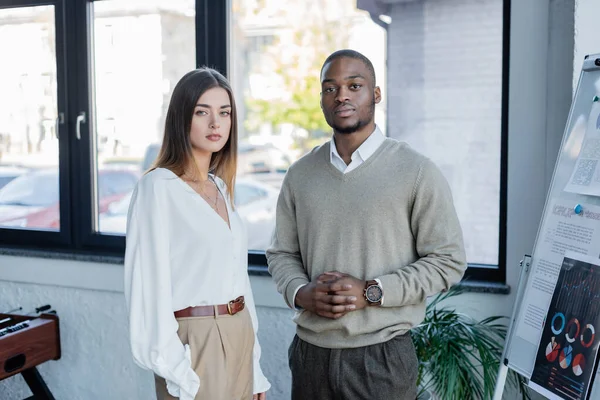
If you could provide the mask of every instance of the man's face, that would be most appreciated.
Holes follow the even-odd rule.
[[[379,87],[374,87],[373,78],[367,67],[361,60],[343,57],[334,60],[323,67],[321,78],[321,106],[327,123],[333,128],[335,132],[348,134],[356,132],[373,121],[375,105],[381,101],[381,95]]]

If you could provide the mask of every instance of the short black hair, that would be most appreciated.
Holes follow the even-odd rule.
[[[322,76],[323,68],[329,63],[340,58],[350,58],[360,60],[368,69],[372,79],[374,88],[376,85],[376,80],[375,71],[373,65],[369,59],[365,56],[359,52],[351,49],[342,49],[335,52],[328,56],[324,62],[321,69],[320,76]]]

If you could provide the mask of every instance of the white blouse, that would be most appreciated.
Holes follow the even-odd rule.
[[[247,236],[246,229],[238,213],[232,211],[225,185],[220,179],[215,178],[227,205],[231,228],[227,224],[200,195],[170,170],[159,168],[143,176],[138,183],[132,195],[128,216],[125,259],[125,295],[129,311],[130,339],[134,361],[142,368],[151,370],[166,379],[168,392],[179,399],[193,400],[202,383],[192,368],[189,347],[183,345],[177,334],[178,325],[173,312],[195,306],[223,304],[244,294],[255,332],[254,359],[254,393],[265,392],[270,386],[259,365],[261,349],[256,336],[258,325],[254,302],[247,270]]]

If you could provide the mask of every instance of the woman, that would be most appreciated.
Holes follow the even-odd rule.
[[[259,366],[260,350],[256,335],[257,319],[247,269],[247,240],[245,228],[233,205],[237,155],[237,127],[235,102],[228,81],[215,70],[204,68],[189,72],[178,83],[174,89],[166,118],[163,143],[154,167],[142,177],[133,192],[128,217],[125,262],[125,291],[130,317],[130,338],[133,356],[137,364],[155,372],[157,399],[265,399],[270,385]]]

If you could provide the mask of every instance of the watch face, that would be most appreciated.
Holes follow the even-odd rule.
[[[366,297],[369,302],[378,302],[382,300],[383,294],[381,287],[380,287],[376,285],[372,285],[374,286],[369,286],[366,290]]]

